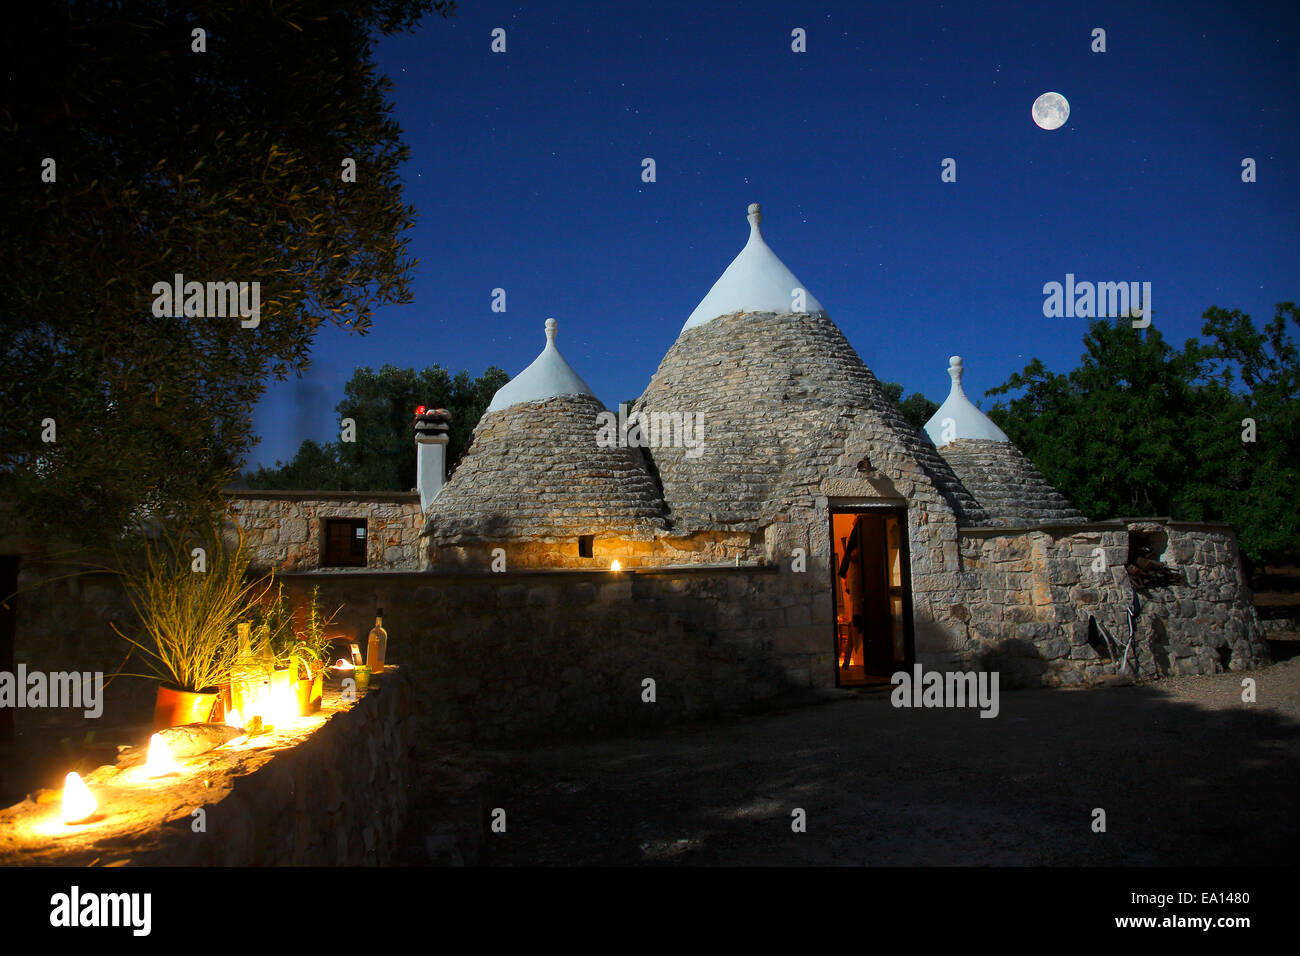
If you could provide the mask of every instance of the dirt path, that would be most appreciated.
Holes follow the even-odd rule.
[[[1043,690],[1005,692],[999,717],[981,720],[976,710],[893,709],[885,695],[850,695],[828,703],[665,735],[494,754],[486,805],[507,811],[507,833],[486,835],[480,862],[489,865],[697,864],[718,865],[956,864],[1221,865],[1293,864],[1300,844],[1300,658],[1255,672],[1164,680],[1154,685],[1075,691]],[[1242,677],[1258,681],[1258,703],[1241,703]],[[1095,834],[1090,827],[1094,807],[1106,810],[1107,832]],[[807,811],[807,832],[791,832],[793,808]]]

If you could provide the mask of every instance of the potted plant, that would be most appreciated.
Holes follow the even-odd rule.
[[[293,687],[300,717],[319,711],[323,693],[323,679],[325,670],[331,662],[332,638],[326,636],[326,627],[333,623],[337,611],[328,618],[321,615],[319,601],[319,587],[315,586],[306,613],[305,628],[297,633],[297,640],[290,652],[291,670],[290,681]]]
[[[304,626],[300,629],[295,626],[294,611],[287,605],[281,584],[272,598],[256,609],[252,629],[253,658],[263,662],[268,669],[267,682],[272,708],[282,710],[292,706],[301,717],[319,710],[322,694],[324,669],[328,665],[332,641],[324,633],[334,617],[326,618],[320,612],[318,587],[314,588],[311,601],[305,610]]]
[[[235,626],[269,589],[269,581],[247,579],[250,555],[241,530],[234,547],[227,547],[217,518],[208,518],[173,531],[157,531],[139,536],[132,552],[119,555],[118,569],[143,632],[137,640],[112,624],[116,633],[143,654],[151,674],[127,675],[151,677],[159,680],[154,715],[154,730],[208,720],[216,703],[219,685],[227,681],[239,653]]]

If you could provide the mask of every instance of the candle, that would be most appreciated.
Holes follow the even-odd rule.
[[[87,822],[97,811],[97,803],[79,774],[74,771],[68,773],[65,780],[62,807],[62,816],[64,824],[75,824]]]
[[[180,772],[182,768],[175,760],[168,745],[161,735],[155,733],[151,737],[144,770],[149,777],[156,777]]]

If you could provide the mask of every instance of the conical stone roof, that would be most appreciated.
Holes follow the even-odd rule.
[[[1022,526],[1036,524],[1070,524],[1086,522],[1087,518],[1060,492],[1050,485],[1029,459],[1012,442],[983,439],[956,439],[938,450],[963,484],[979,503],[988,518],[988,524],[996,526]]]
[[[547,318],[545,325],[547,343],[541,354],[526,368],[495,393],[486,411],[498,411],[521,402],[535,402],[562,395],[583,395],[594,396],[593,392],[560,354],[555,343],[558,325],[554,318]]]
[[[1028,458],[1015,447],[1006,434],[969,400],[962,387],[963,365],[961,356],[950,356],[948,372],[951,380],[950,395],[925,425],[925,430],[962,483],[979,503],[992,526],[1020,526],[1032,524],[1067,524],[1085,522],[1086,518],[1058,491],[1050,485]]]
[[[702,325],[720,316],[743,312],[763,312],[782,313],[796,311],[811,313],[825,312],[821,305],[767,245],[761,234],[761,207],[756,202],[748,207],[750,235],[747,243],[693,312],[684,325],[683,330]]]
[[[591,393],[546,394],[559,380],[562,390],[572,386],[557,378],[548,387],[543,376],[535,376],[503,401],[503,407],[489,409],[478,422],[465,456],[427,511],[424,533],[434,545],[513,539],[563,538],[586,534],[616,533],[626,538],[649,539],[665,527],[663,500],[641,448],[609,446],[597,440],[604,405]],[[555,320],[547,320],[548,352],[554,349]],[[497,393],[497,399],[522,377],[523,373]],[[528,369],[532,370],[548,357],[546,351]]]
[[[930,442],[910,424],[817,301],[807,298],[816,311],[736,311],[695,322],[718,304],[749,301],[740,290],[735,299],[713,298],[722,283],[720,279],[670,348],[634,410],[639,413],[697,415],[704,440],[701,451],[666,444],[649,449],[674,529],[689,531],[716,528],[755,532],[791,507],[811,507],[823,479],[848,457],[865,456],[882,475],[901,481],[908,497],[926,485],[965,523],[980,523],[984,514]],[[756,230],[756,208],[751,206],[751,244]],[[768,286],[779,289],[787,280],[779,275]]]
[[[971,402],[965,393],[961,381],[964,370],[961,356],[955,355],[950,357],[948,370],[951,380],[950,393],[942,405],[925,424],[924,429],[936,447],[940,447],[949,441],[957,439],[979,439],[1006,442],[1011,441],[1000,428]]]

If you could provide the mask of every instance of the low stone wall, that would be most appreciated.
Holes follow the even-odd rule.
[[[962,570],[953,576],[952,588],[931,602],[940,609],[947,640],[918,641],[918,655],[928,666],[995,668],[1007,685],[1068,685],[1092,682],[1114,672],[1113,662],[1097,652],[1102,643],[1093,618],[1115,639],[1126,642],[1136,593],[1135,648],[1138,672],[1145,677],[1241,670],[1267,664],[1271,660],[1230,527],[1151,520],[1009,530],[962,529]],[[1157,560],[1169,571],[1136,587],[1126,568],[1135,547],[1146,541],[1158,542]]]
[[[576,569],[607,571],[616,559],[624,569],[681,565],[686,563],[717,564],[753,560],[763,555],[762,535],[743,532],[701,531],[682,535],[664,533],[641,539],[627,539],[613,533],[591,535],[591,557],[581,557],[579,537],[553,538],[532,538],[492,541],[469,541],[457,544],[430,545],[426,550],[423,569],[484,571],[495,568],[499,570]]]
[[[176,780],[140,781],[136,775],[144,754],[137,752],[86,776],[86,782],[99,801],[101,820],[78,829],[58,823],[58,803],[23,802],[0,812],[0,865],[85,865],[98,858],[101,865],[192,866],[316,865],[339,866],[390,864],[409,811],[416,735],[414,699],[409,681],[400,670],[387,672],[354,702],[342,702],[336,692],[328,692],[324,704],[325,719],[314,729],[250,739],[250,748],[213,750],[185,761],[189,767]],[[204,812],[201,830],[196,827],[196,809]]]
[[[332,518],[367,519],[367,567],[414,570],[422,566],[420,536],[423,522],[418,493],[378,492],[226,491],[226,495],[253,551],[253,566],[258,569],[311,570],[320,569],[324,538],[323,521]]]
[[[15,621],[15,664],[25,666],[27,672],[101,674],[103,713],[96,720],[105,724],[141,722],[151,717],[156,684],[153,680],[128,675],[110,679],[118,670],[131,674],[147,672],[147,665],[138,651],[128,658],[131,646],[113,630],[113,625],[135,638],[141,637],[138,617],[116,576],[106,573],[70,573],[70,568],[36,552],[23,555],[19,576],[20,593],[12,599]],[[12,711],[17,735],[49,733],[55,738],[85,725],[84,708],[16,708]]]
[[[384,607],[390,659],[402,664],[417,682],[421,711],[441,735],[515,741],[548,736],[631,731],[740,710],[795,690],[834,684],[829,601],[811,604],[796,590],[806,576],[773,567],[741,566],[626,572],[532,571],[478,574],[423,574],[284,575],[285,591],[300,601],[317,585],[327,611],[343,606],[337,621],[363,645],[377,604]],[[646,678],[655,680],[655,703],[643,701]]]
[[[745,708],[792,690],[835,686],[827,520],[781,522],[764,530],[766,563],[646,567],[615,573],[604,570],[406,571],[281,571],[291,600],[304,601],[318,584],[325,613],[341,607],[336,630],[363,645],[379,605],[392,638],[391,659],[410,664],[421,693],[420,711],[452,736],[500,740],[642,729]],[[1140,675],[1199,674],[1261,666],[1270,658],[1230,528],[1165,521],[1123,521],[1023,528],[959,528],[932,512],[909,508],[909,525],[928,524],[929,536],[917,534],[911,553],[916,657],[927,669],[998,669],[1006,686],[1092,683],[1114,673],[1090,617],[1123,640],[1134,591],[1124,567],[1135,541],[1151,540],[1174,579],[1138,589],[1137,664]],[[19,658],[39,670],[115,670],[127,648],[109,632],[106,618],[132,621],[110,581],[53,582],[43,596],[18,599]],[[656,703],[642,703],[642,680],[656,680]],[[19,722],[53,719],[46,712],[19,712]],[[138,691],[121,705],[142,709],[147,701]],[[1102,572],[1091,570],[1100,548]],[[25,560],[23,575],[38,571]]]

